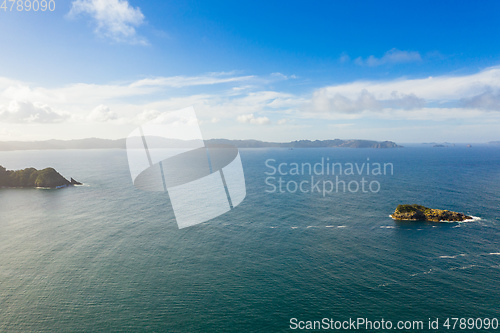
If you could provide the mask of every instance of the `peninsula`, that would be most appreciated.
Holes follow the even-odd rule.
[[[446,210],[434,209],[428,208],[424,206],[415,204],[411,205],[398,205],[395,211],[391,216],[395,220],[429,221],[434,222],[459,222],[472,219],[472,217],[464,214],[450,211]]]
[[[71,182],[66,179],[53,168],[46,168],[42,170],[38,170],[34,168],[28,168],[21,170],[13,171],[15,170],[8,170],[4,167],[0,165],[0,188],[35,188],[39,187],[44,188],[59,188],[76,185],[82,185],[71,177]]]

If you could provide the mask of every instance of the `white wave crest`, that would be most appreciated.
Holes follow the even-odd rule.
[[[468,255],[466,254],[457,254],[459,255],[447,256],[448,255],[439,256],[439,258],[454,259],[458,257],[463,257]]]
[[[471,219],[466,219],[468,220],[461,221],[461,223],[468,222],[474,222],[482,219],[480,217],[472,216],[471,214]]]

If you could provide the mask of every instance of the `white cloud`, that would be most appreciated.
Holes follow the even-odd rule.
[[[354,61],[357,65],[368,66],[378,66],[388,64],[406,63],[413,62],[419,62],[423,60],[419,52],[413,51],[403,51],[393,48],[385,53],[382,57],[378,58],[372,55],[365,59],[358,57]],[[350,60],[347,55],[342,55],[340,60],[343,62]]]
[[[285,75],[279,72],[275,72],[270,74],[272,75],[270,76],[286,80],[287,79],[289,78]]]
[[[420,108],[425,105],[425,100],[416,96],[413,94],[404,94],[393,91],[389,99],[378,99],[371,93],[367,89],[363,89],[352,98],[347,97],[343,94],[330,89],[320,89],[314,93],[311,100],[312,110],[319,112],[357,113],[364,111],[379,111],[388,108],[409,109]]]
[[[241,123],[247,123],[261,125],[265,125],[270,123],[270,119],[266,117],[255,117],[254,114],[247,114],[245,115],[241,115],[237,117],[237,121]]]
[[[297,77],[297,76],[293,74],[288,76],[279,72],[274,72],[273,74],[272,72],[270,76],[276,78],[284,80],[292,79],[296,79]]]
[[[138,121],[141,123],[147,122],[156,118],[160,115],[160,112],[156,110],[143,110],[137,117]]]
[[[488,91],[481,94],[468,98],[461,100],[464,107],[481,109],[483,110],[500,111],[500,91],[494,92]]]
[[[68,16],[73,17],[83,14],[87,14],[95,21],[96,27],[95,32],[99,35],[109,38],[116,42],[124,42],[134,44],[147,44],[146,40],[137,34],[136,28],[144,23],[144,16],[139,7],[131,7],[128,1],[124,0],[74,0]]]
[[[77,83],[60,87],[48,88],[15,81],[0,79],[0,105],[8,103],[12,100],[20,100],[35,101],[53,106],[84,118],[88,117],[88,110],[94,109],[97,105],[104,104],[115,110],[119,110],[119,116],[133,118],[137,121],[137,115],[145,110],[155,110],[162,111],[185,107],[187,105],[194,105],[199,109],[207,113],[211,113],[210,117],[224,118],[233,117],[235,113],[240,114],[256,113],[269,110],[283,110],[297,107],[302,102],[301,98],[294,95],[280,92],[263,90],[263,84],[258,77],[230,75],[232,73],[211,73],[204,75],[189,77],[185,76],[165,77],[109,84],[99,84]],[[193,90],[205,85],[212,85],[210,89],[211,93],[197,94]],[[168,89],[187,88],[192,88],[191,91],[183,91],[179,93]],[[257,81],[253,86],[246,85],[247,81]],[[243,89],[233,89],[240,86],[243,82]]]
[[[495,110],[498,95],[490,92],[495,91],[500,91],[500,67],[493,67],[472,75],[430,77],[422,79],[399,79],[387,81],[361,81],[324,87],[314,91],[310,100],[305,107],[308,112],[358,113],[364,111],[382,111],[386,109],[399,109],[408,110],[419,109],[431,105],[441,108],[452,108],[459,107],[468,109],[475,107],[482,109],[487,108]]]
[[[42,103],[34,103],[27,101],[22,101],[12,100],[7,107],[0,105],[0,121],[4,122],[19,123],[53,123],[60,122],[68,118],[68,115],[55,112],[50,106]]]
[[[88,117],[89,120],[93,122],[106,122],[113,121],[118,119],[118,115],[114,112],[112,112],[108,106],[101,104],[92,110]]]
[[[313,110],[321,112],[355,113],[366,110],[379,110],[382,106],[380,102],[376,99],[365,89],[363,89],[356,98],[351,99],[339,93],[332,94],[327,90],[319,90],[313,94],[312,102]]]
[[[143,79],[133,82],[130,86],[131,88],[144,87],[155,87],[161,86],[179,88],[189,86],[207,85],[211,85],[225,83],[230,83],[242,81],[246,81],[255,77],[253,76],[229,76],[225,73],[210,73],[209,75],[197,76],[185,76],[163,77],[151,78]]]
[[[385,107],[393,108],[397,109],[410,110],[424,107],[426,103],[425,99],[417,97],[414,93],[405,94],[394,91],[391,94],[391,99],[383,101]]]

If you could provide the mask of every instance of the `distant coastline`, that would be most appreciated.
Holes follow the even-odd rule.
[[[230,144],[240,148],[323,148],[327,147],[350,148],[399,148],[403,147],[391,141],[357,140],[343,140],[339,139],[329,140],[301,140],[289,142],[270,142],[255,140],[240,140],[218,139],[205,140],[206,144]],[[29,150],[76,149],[126,149],[125,139],[112,140],[108,139],[88,138],[89,139],[69,140],[24,141],[8,141],[0,142],[0,151]],[[171,140],[172,144],[178,143],[178,140]]]
[[[353,139],[347,140],[338,139],[328,140],[300,140],[288,142],[270,142],[250,139],[244,140],[216,139],[205,140],[206,144],[229,144],[241,148],[325,148],[403,148],[403,146],[392,141],[382,141]],[[65,140],[25,141],[0,141],[0,151],[31,150],[53,150],[76,149],[126,149],[126,139],[118,139],[114,140],[110,139],[90,138],[86,139]],[[446,142],[442,143],[431,142],[431,143],[411,143],[404,144],[409,146],[418,145],[438,147],[454,147],[455,144]],[[171,142],[173,147],[181,146],[189,141],[173,140],[166,140]],[[494,146],[500,146],[500,141],[491,141],[483,144]]]

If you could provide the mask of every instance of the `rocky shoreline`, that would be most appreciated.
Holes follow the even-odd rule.
[[[391,217],[396,220],[424,221],[439,222],[460,222],[473,219],[473,217],[465,215],[466,214],[446,210],[434,209],[426,207],[421,205],[414,204],[412,205],[398,205]]]
[[[28,168],[21,170],[8,170],[4,167],[0,165],[0,188],[49,188],[54,189],[83,184],[71,178],[70,182],[53,168],[47,168],[40,170],[33,168]]]

